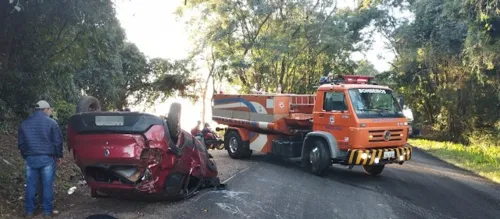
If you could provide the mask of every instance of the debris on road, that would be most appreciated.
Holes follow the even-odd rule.
[[[69,194],[67,195],[70,195],[74,193],[76,191],[77,187],[75,186],[74,186],[70,188],[67,193]]]
[[[226,190],[227,189],[227,185],[225,184],[221,184],[223,183],[220,184],[217,186],[216,187],[217,190]]]
[[[4,159],[2,159],[4,162],[5,163],[8,165],[12,166],[12,165],[8,160]]]

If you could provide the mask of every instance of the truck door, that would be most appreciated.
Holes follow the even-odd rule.
[[[348,109],[344,92],[340,91],[333,91],[329,92],[325,92],[323,100],[323,108],[322,112],[316,113],[318,118],[314,118],[314,121],[318,121],[318,124],[316,126],[316,130],[319,130],[329,132],[335,137],[338,143],[339,148],[344,149],[348,147],[349,135],[349,129],[351,116]]]

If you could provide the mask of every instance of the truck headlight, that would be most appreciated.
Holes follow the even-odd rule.
[[[368,158],[368,154],[366,153],[362,153],[361,158],[363,159],[367,159]]]

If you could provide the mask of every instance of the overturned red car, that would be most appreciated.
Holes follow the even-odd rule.
[[[90,189],[92,197],[99,197],[116,194],[130,194],[135,195],[140,194],[169,199],[180,199],[189,197],[202,188],[212,187],[219,188],[223,187],[219,182],[217,167],[203,144],[187,132],[181,130],[179,126],[180,112],[180,104],[173,104],[171,108],[167,119],[144,113],[134,112],[101,112],[99,103],[95,98],[86,97],[78,105],[76,114],[71,117],[68,123],[68,146],[74,157],[75,162],[81,170]]]

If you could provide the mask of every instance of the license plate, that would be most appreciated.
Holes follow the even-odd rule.
[[[96,116],[95,119],[95,124],[98,126],[123,126],[124,124],[124,117],[122,116]]]
[[[395,152],[393,151],[386,151],[385,153],[384,151],[383,158],[385,159],[390,158],[394,158],[395,156]]]

